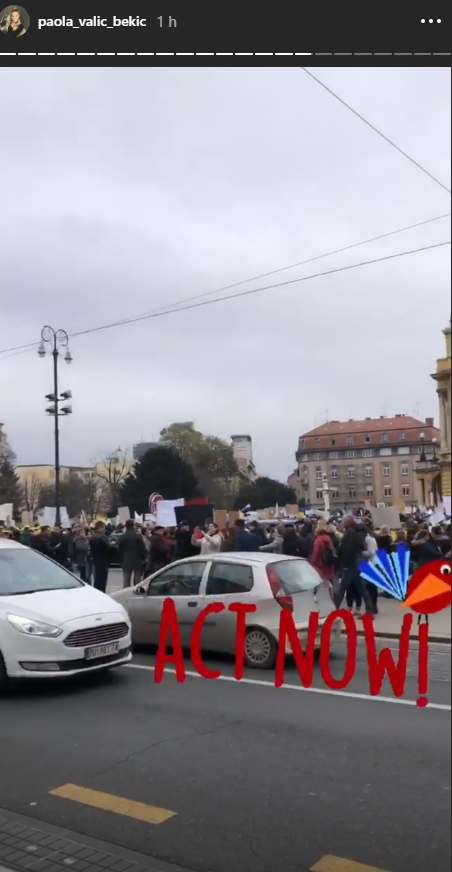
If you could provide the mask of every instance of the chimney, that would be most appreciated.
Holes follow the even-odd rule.
[[[434,426],[434,418],[430,417],[427,417],[425,420],[426,425],[429,426]]]

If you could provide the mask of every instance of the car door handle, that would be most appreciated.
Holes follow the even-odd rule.
[[[192,607],[193,608],[197,607],[198,603],[194,601],[192,601],[187,603],[188,607]]]

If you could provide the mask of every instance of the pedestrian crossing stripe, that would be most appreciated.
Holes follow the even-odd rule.
[[[351,860],[349,860],[331,855],[325,855],[311,868],[310,872],[387,872],[387,870],[364,864]]]

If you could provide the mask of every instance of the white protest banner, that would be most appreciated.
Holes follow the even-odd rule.
[[[134,519],[136,523],[142,524],[143,522],[143,516],[138,514],[136,511],[134,514]]]
[[[156,504],[156,518],[158,526],[167,527],[173,527],[177,526],[176,516],[174,511],[176,507],[184,506],[186,500],[182,499],[176,500],[158,500]]]
[[[128,507],[119,507],[118,510],[118,519],[119,523],[123,524],[128,520],[130,519],[130,511]]]
[[[428,522],[432,527],[442,523],[445,519],[445,515],[443,510],[439,510],[437,511],[436,511],[429,517]]]
[[[60,517],[61,527],[68,529],[71,527],[71,523],[66,507],[61,507],[60,510]]]
[[[13,518],[13,504],[4,504],[0,505],[0,522],[5,524],[6,527],[11,527]]]
[[[382,508],[372,508],[371,511],[374,527],[377,529],[387,525],[390,529],[395,530],[400,529],[402,525],[401,523],[398,509],[393,506]]]
[[[450,495],[448,496],[444,496],[443,498],[444,510],[447,517],[450,518],[451,514],[451,497]]]

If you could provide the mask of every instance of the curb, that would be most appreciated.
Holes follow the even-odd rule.
[[[393,640],[400,640],[400,633],[383,631],[374,630],[375,638]],[[428,640],[432,643],[443,644],[449,646],[451,645],[451,637],[449,636],[429,634]],[[419,641],[418,635],[411,633],[409,637],[410,641]],[[364,638],[365,634],[364,630],[358,629],[357,633],[359,638]],[[347,635],[346,631],[342,631],[342,635],[346,636]]]

